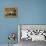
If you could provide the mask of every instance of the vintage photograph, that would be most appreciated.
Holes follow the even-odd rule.
[[[5,11],[5,16],[16,16],[16,8],[5,8],[4,13]]]

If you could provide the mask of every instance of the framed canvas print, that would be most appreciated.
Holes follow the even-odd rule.
[[[24,24],[21,25],[21,24],[19,25],[18,29],[19,29],[20,32],[20,42],[21,40],[31,40],[31,41],[46,41],[46,25],[31,25],[31,24],[30,25]],[[20,28],[20,29],[19,28]]]
[[[45,42],[46,44],[46,25],[44,24],[19,24],[18,27],[18,40],[20,44],[21,42],[20,46],[29,46],[39,44],[37,45],[41,45]],[[42,44],[40,44],[40,43],[41,43]],[[34,44],[34,43],[35,43],[35,44]]]

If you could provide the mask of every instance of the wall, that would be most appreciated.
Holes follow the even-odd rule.
[[[46,0],[26,0],[24,1],[23,2],[23,3],[21,11],[20,23],[23,24],[46,24],[46,20],[45,22],[46,18]]]
[[[0,0],[0,44],[3,43],[8,43],[8,41],[7,37],[9,33],[9,32],[13,31],[11,32],[17,32],[17,24],[46,24],[46,0]],[[4,15],[4,8],[9,6],[11,7],[14,6],[18,8],[18,17],[16,18],[6,18]]]

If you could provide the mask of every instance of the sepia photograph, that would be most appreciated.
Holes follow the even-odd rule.
[[[5,16],[16,16],[16,8],[5,8],[4,13],[5,11],[4,15],[5,13]]]

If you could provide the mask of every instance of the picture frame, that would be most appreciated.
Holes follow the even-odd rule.
[[[6,8],[4,9],[4,13],[6,17],[16,17],[17,15],[17,11],[15,7],[9,7],[11,8]]]

